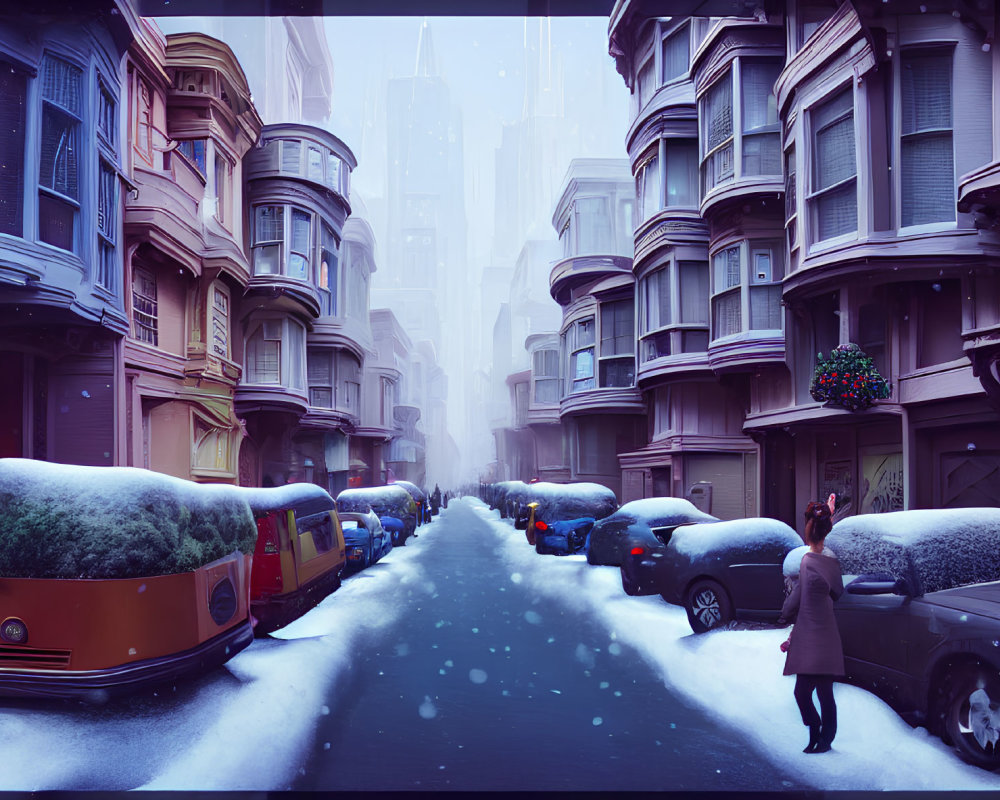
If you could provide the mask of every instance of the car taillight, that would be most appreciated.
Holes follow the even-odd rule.
[[[535,528],[540,531],[544,531],[547,530],[548,526],[544,521],[535,521]]]
[[[631,548],[630,553],[632,555],[643,555],[645,552],[645,548],[639,546]]]

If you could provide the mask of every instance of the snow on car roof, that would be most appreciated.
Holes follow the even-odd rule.
[[[415,493],[418,498],[425,499],[426,497],[426,493],[416,485],[411,482],[403,480],[397,480],[392,482],[390,485],[396,485],[405,489],[411,496]]]
[[[778,520],[764,517],[759,517],[680,526],[675,529],[670,539],[670,545],[681,554],[691,558],[697,558],[722,551],[739,548],[756,549],[763,546],[776,546],[794,548],[802,543],[801,537],[788,525]]]
[[[570,497],[584,499],[598,498],[603,499],[610,497],[612,500],[616,497],[611,489],[600,484],[589,482],[558,483],[546,482],[537,482],[529,485],[532,497],[539,499],[547,499],[553,497]]]
[[[201,484],[148,470],[131,467],[103,467],[59,464],[28,459],[0,459],[0,577],[108,579],[151,576],[191,571],[238,550],[245,553],[252,552],[258,535],[248,501],[235,486],[219,484]]]
[[[335,504],[328,492],[318,485],[311,483],[301,482],[288,484],[276,487],[235,487],[247,500],[255,514],[262,511],[305,505],[312,507],[334,508]]]
[[[845,573],[856,574],[885,572],[920,582],[914,589],[926,593],[969,584],[1000,580],[1000,508],[961,508],[957,509],[924,509],[861,515],[845,518],[835,524],[826,540],[838,555]]]
[[[614,515],[628,515],[633,517],[637,520],[645,520],[669,517],[678,517],[682,516],[707,522],[717,520],[711,515],[703,512],[687,499],[674,497],[652,497],[627,502],[616,511]]]

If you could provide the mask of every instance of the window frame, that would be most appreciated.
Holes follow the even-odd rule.
[[[299,322],[288,317],[264,316],[251,320],[244,342],[244,382],[249,385],[279,387],[292,392],[299,392],[308,396],[308,387],[306,364],[306,328]],[[257,367],[251,362],[250,349],[259,331],[266,341],[277,341],[277,380],[260,381],[256,379]],[[278,324],[280,332],[280,338],[268,337],[266,327],[270,324]],[[301,353],[296,353],[293,340],[297,335],[302,343]],[[301,385],[295,385],[293,381],[295,377],[301,378]],[[294,327],[296,334],[292,333]]]
[[[532,363],[531,378],[532,382],[531,397],[531,402],[538,405],[550,405],[559,403],[560,362],[559,351],[557,347],[540,347],[532,352]],[[539,398],[539,386],[554,386],[553,399]],[[554,364],[554,370],[546,371],[547,360],[550,367]],[[546,359],[547,354],[552,354],[552,359]]]
[[[783,335],[784,327],[780,290],[787,267],[785,263],[785,242],[780,239],[739,239],[711,252],[710,318],[711,322],[709,345],[743,337],[764,337],[778,333]],[[770,295],[776,286],[779,290],[777,308],[779,327],[755,327],[753,295],[765,287]],[[739,319],[738,329],[723,334],[718,332],[718,321],[721,314],[720,306],[724,301],[732,306],[734,297]],[[731,282],[733,275],[730,264],[723,264],[717,260],[723,253],[737,252],[735,282]],[[762,274],[757,272],[757,256],[768,255],[768,270]],[[725,281],[721,280],[722,269],[726,272]]]
[[[897,174],[894,180],[895,210],[901,235],[954,229],[958,222],[957,208],[958,190],[957,160],[955,150],[956,129],[955,106],[956,43],[952,41],[921,41],[900,47],[897,57],[897,68],[893,70],[893,80],[897,106],[894,112],[895,131],[894,135],[895,161],[898,166]],[[903,165],[906,140],[915,141],[941,135],[946,131],[951,141],[952,173],[950,182],[953,194],[949,207],[952,214],[951,218],[909,224],[904,224],[904,188],[903,183],[906,173]],[[904,58],[915,55],[947,55],[950,60],[951,77],[950,94],[950,128],[922,129],[904,133],[903,126],[905,111],[903,89]]]
[[[596,370],[597,388],[634,388],[636,375],[635,362],[635,302],[634,297],[609,299],[599,302],[597,312],[598,328],[595,344],[597,348],[596,357]],[[622,364],[626,362],[631,362],[631,381],[625,385],[607,382],[607,371],[612,364]],[[617,311],[627,309],[630,323],[628,334],[617,334],[614,330],[609,337],[605,328],[607,324],[605,313],[611,311],[613,315],[611,324],[616,330],[619,322]],[[629,352],[618,351],[619,340],[623,340]],[[605,346],[609,341],[616,352],[605,354]]]
[[[809,252],[837,246],[857,239],[860,233],[862,204],[859,200],[859,178],[857,146],[858,141],[857,96],[852,82],[848,79],[835,84],[831,90],[827,91],[806,109],[809,161],[806,176],[808,182],[805,203],[807,213]],[[834,119],[827,121],[821,128],[817,127],[815,118],[818,111],[831,104],[845,93],[851,94],[850,116],[854,133],[855,153],[855,171],[851,177],[843,179],[821,189],[816,189],[818,163],[817,135],[845,118],[846,111]],[[854,230],[823,239],[819,239],[818,206],[819,199],[848,185],[853,182],[855,191],[856,226]]]
[[[567,379],[566,394],[572,394],[597,388],[596,361],[596,314],[590,314],[573,320],[566,330],[567,352]],[[582,354],[590,351],[590,374],[576,378],[578,360]],[[589,341],[582,337],[580,332],[588,322],[592,331]]]
[[[315,221],[319,216],[310,209],[290,203],[262,202],[251,206],[251,267],[253,277],[279,276],[304,283],[318,285],[318,274],[314,273],[313,265],[317,248]],[[281,239],[258,239],[258,211],[265,208],[281,209]],[[277,272],[257,272],[257,251],[278,245]],[[304,250],[295,249],[294,234],[294,222],[296,213],[307,217],[309,229],[309,240]],[[291,260],[296,255],[303,257],[306,265],[303,278],[290,274],[289,267]]]
[[[131,334],[133,339],[153,347],[159,347],[158,340],[158,307],[157,276],[153,270],[139,265],[133,265],[131,285]],[[140,335],[139,330],[148,332],[146,336]],[[138,280],[141,286],[135,286]],[[152,292],[147,291],[151,285]],[[141,282],[146,282],[144,287]]]
[[[711,292],[710,261],[704,260],[671,256],[642,275],[637,281],[637,324],[636,329],[637,351],[635,355],[639,364],[644,364],[657,359],[706,352],[710,340]],[[703,277],[704,285],[704,319],[700,321],[684,319],[682,272],[691,267],[699,268]],[[655,275],[657,283],[667,281],[667,305],[666,322],[659,318],[657,326],[652,324],[650,318],[651,282]],[[690,347],[686,340],[690,335],[704,333],[706,346],[697,349]],[[657,291],[656,296],[659,300],[658,317],[662,315],[662,298]],[[665,342],[668,352],[661,352],[661,347]]]

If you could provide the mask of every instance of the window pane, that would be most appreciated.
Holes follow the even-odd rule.
[[[625,300],[601,304],[601,356],[628,354],[633,353],[633,324],[634,314],[632,301]]]
[[[279,265],[280,251],[280,246],[276,245],[269,245],[265,246],[259,246],[254,248],[254,275],[263,275],[278,274],[280,271]]]
[[[743,164],[743,175],[747,176],[766,175],[781,175],[781,163],[780,136],[778,132],[753,135],[744,135],[742,144]]]
[[[39,197],[39,236],[42,241],[65,250],[73,250],[75,224],[77,209],[74,205],[42,193]]]
[[[328,186],[336,191],[340,191],[340,169],[341,161],[337,156],[330,154],[327,161],[327,173],[326,177]]]
[[[713,302],[714,312],[713,338],[718,339],[723,337],[740,333],[742,329],[741,316],[741,291],[737,289],[715,298]]]
[[[646,165],[643,172],[642,203],[643,219],[647,219],[657,212],[660,207],[658,157],[653,157]]]
[[[157,347],[158,341],[157,300],[157,290],[154,274],[142,268],[136,267],[133,272],[132,292],[133,336],[138,340]]]
[[[117,212],[117,174],[102,162],[99,171],[98,200],[98,232],[113,244],[115,240],[116,222],[118,217]]]
[[[952,54],[948,52],[903,52],[902,56],[901,74],[902,102],[902,134],[931,130],[952,129]]]
[[[76,67],[50,55],[46,55],[43,63],[42,74],[42,99],[57,106],[79,118],[82,112],[82,71]]]
[[[255,234],[254,243],[277,241],[283,241],[283,206],[258,206],[255,211]]]
[[[857,198],[855,182],[851,182],[816,199],[816,215],[818,223],[819,240],[823,240],[857,231]]]
[[[623,359],[601,360],[600,386],[605,387],[627,388],[632,386],[634,382],[634,362],[632,358]]]
[[[99,110],[97,123],[99,132],[107,143],[114,146],[116,138],[115,133],[117,125],[116,114],[116,102],[110,93],[101,82],[99,90]]]
[[[575,206],[577,218],[579,242],[578,253],[585,254],[609,253],[614,250],[611,233],[611,222],[606,198],[580,198],[575,201]]]
[[[708,324],[709,302],[709,274],[707,262],[680,262],[679,267],[680,291],[680,323],[693,323]]]
[[[559,401],[558,383],[558,379],[544,379],[535,381],[535,394],[534,401],[537,403],[555,403]]]
[[[710,89],[706,98],[705,108],[706,132],[705,140],[706,152],[711,151],[733,136],[732,89],[731,72]]]
[[[324,177],[323,170],[322,153],[318,149],[310,147],[308,150],[308,177],[317,182],[323,182]]]
[[[682,351],[686,353],[704,352],[708,350],[709,338],[708,331],[683,331],[681,334]]]
[[[41,185],[75,200],[79,200],[78,154],[79,150],[79,134],[80,124],[78,120],[49,104],[44,104],[42,115],[41,155],[39,179]]]
[[[713,260],[715,271],[715,291],[718,293],[741,283],[741,247],[740,245],[720,251],[714,255]]]
[[[956,208],[952,133],[905,138],[901,149],[902,171],[902,226],[915,225],[931,222],[954,220]]]
[[[654,60],[651,56],[642,66],[639,71],[637,80],[639,100],[640,107],[644,106],[652,96],[655,91],[654,81],[655,77],[654,72]]]
[[[647,337],[643,339],[643,359],[646,361],[671,354],[670,336],[670,332],[660,332]]]
[[[305,389],[304,375],[305,365],[305,333],[303,328],[292,320],[288,320],[288,352],[287,357],[289,369],[288,386],[294,389]]]
[[[576,347],[581,347],[594,344],[595,340],[594,319],[595,318],[591,317],[576,323]]]
[[[796,171],[795,150],[793,146],[786,151],[785,171],[785,216],[786,220],[790,219],[796,212]]]
[[[855,134],[852,116],[835,123],[817,132],[816,142],[817,146],[816,161],[817,190],[823,189],[856,175],[855,144]]]
[[[301,152],[301,143],[293,140],[281,140],[281,171],[297,174],[300,172]]]
[[[666,179],[666,206],[697,206],[697,145],[696,141],[678,140],[667,140],[666,145],[666,162],[667,170]]]
[[[663,72],[662,79],[664,83],[679,77],[688,71],[689,61],[690,33],[688,25],[684,27],[664,40],[661,60]]]
[[[782,294],[780,284],[750,286],[750,328],[756,330],[778,330],[782,329],[781,298]]]
[[[772,129],[777,131],[778,122],[777,105],[774,87],[780,72],[780,64],[768,62],[743,61],[741,65],[742,69],[742,123],[744,132],[756,132],[763,129]]]

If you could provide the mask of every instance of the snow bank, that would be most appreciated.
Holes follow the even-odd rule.
[[[819,756],[801,753],[808,737],[793,699],[794,677],[782,675],[785,657],[778,646],[787,637],[788,629],[724,630],[693,636],[684,611],[655,597],[628,597],[622,590],[618,568],[590,565],[574,556],[558,559],[538,557],[521,534],[478,501],[467,499],[502,538],[498,553],[511,571],[511,580],[566,608],[588,614],[605,628],[612,646],[629,645],[662,676],[666,686],[727,726],[759,755],[819,789],[874,791],[935,790],[1000,791],[1000,776],[963,763],[948,746],[922,728],[911,728],[887,705],[865,690],[844,684],[834,686],[840,724],[833,751]]]
[[[790,526],[777,520],[761,517],[681,526],[675,529],[669,543],[679,553],[692,559],[702,558],[737,548],[746,552],[779,548],[796,548],[803,540]]]
[[[886,573],[911,580],[917,592],[927,593],[969,584],[1000,580],[1000,508],[966,508],[953,509],[915,510],[853,516],[837,522],[826,540],[840,558],[843,572],[851,574]]]
[[[249,504],[235,487],[215,484],[199,484],[139,468],[66,465],[23,459],[0,459],[0,577],[17,578],[101,579],[152,576],[190,571],[236,551],[252,552],[258,535]]]

